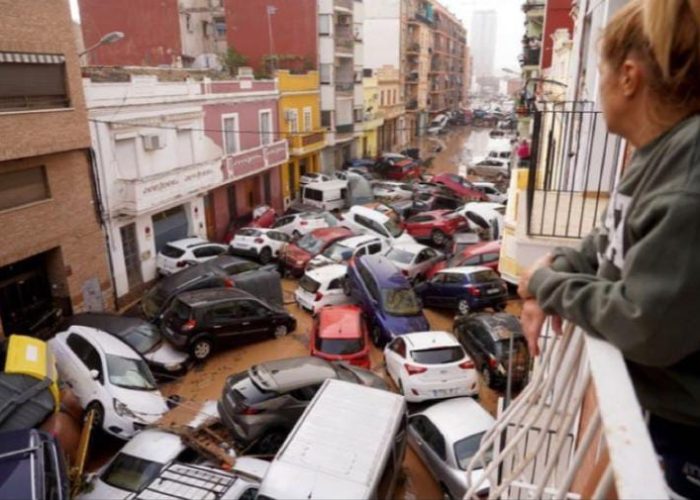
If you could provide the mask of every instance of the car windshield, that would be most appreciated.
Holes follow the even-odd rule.
[[[305,274],[299,282],[299,286],[304,290],[311,293],[316,293],[320,287],[320,283],[316,281],[308,275]]]
[[[403,233],[403,229],[397,223],[390,219],[384,223],[384,226],[392,237],[396,238],[400,237]]]
[[[364,347],[364,343],[362,339],[348,339],[326,338],[316,338],[316,349],[324,353],[335,355],[347,355],[356,353],[362,351]]]
[[[322,255],[332,260],[339,262],[348,260],[352,255],[353,250],[344,245],[340,243],[335,243],[329,247],[324,251]]]
[[[495,272],[491,270],[486,270],[482,271],[475,272],[470,274],[470,281],[473,283],[486,283],[499,280],[499,276]]]
[[[158,476],[163,466],[161,463],[146,460],[122,453],[119,453],[101,476],[102,481],[111,486],[124,490],[134,492],[140,491],[145,485],[149,483]]]
[[[184,256],[185,251],[176,247],[170,245],[166,245],[161,251],[161,254],[166,257],[173,258],[180,258],[183,254]]]
[[[405,289],[383,289],[382,292],[384,309],[388,313],[395,316],[413,316],[421,314],[422,309],[416,295],[412,289],[407,288]]]
[[[485,431],[462,439],[456,442],[454,446],[455,455],[458,465],[462,470],[466,470],[472,458],[480,448],[481,441],[485,433]],[[486,465],[491,461],[491,451],[486,451],[484,458],[484,463],[478,464],[477,469],[481,468]]]
[[[313,235],[309,234],[300,239],[296,244],[299,248],[311,254],[317,254],[321,251],[324,242],[320,239],[316,239]]]
[[[153,324],[143,324],[127,331],[124,335],[124,341],[140,353],[143,354],[147,353],[160,343],[161,337],[159,330]]]
[[[140,359],[133,359],[107,354],[106,356],[109,381],[115,386],[128,389],[141,390],[156,390],[156,384],[150,371],[144,361]]]
[[[410,264],[413,260],[414,255],[407,251],[396,248],[392,248],[386,255],[390,260],[404,264]]]
[[[460,346],[450,346],[448,347],[443,347],[417,350],[411,351],[411,356],[414,361],[421,364],[430,365],[444,364],[459,361],[464,358],[465,353]]]

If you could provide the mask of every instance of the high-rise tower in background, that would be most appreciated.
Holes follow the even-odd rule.
[[[471,25],[469,45],[473,60],[472,75],[477,78],[482,77],[494,76],[494,65],[496,41],[497,19],[497,14],[495,10],[474,11]]]

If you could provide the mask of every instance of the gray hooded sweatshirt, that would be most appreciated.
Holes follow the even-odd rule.
[[[556,248],[551,267],[543,268],[533,273],[529,288],[545,311],[556,314],[584,328],[588,333],[605,339],[620,349],[627,363],[640,403],[653,414],[680,423],[700,426],[700,114],[686,119],[658,138],[636,152],[609,203],[601,225],[583,240],[580,249]]]

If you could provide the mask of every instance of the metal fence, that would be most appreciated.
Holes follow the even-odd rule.
[[[613,190],[616,177],[623,160],[624,146],[622,139],[609,133],[601,112],[594,110],[592,102],[561,102],[557,103],[539,103],[532,112],[534,120],[533,135],[527,190],[527,231],[530,236],[569,238],[580,238],[586,235],[598,222],[607,204],[609,193]]]

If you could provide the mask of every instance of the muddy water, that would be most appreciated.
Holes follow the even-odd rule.
[[[445,135],[431,136],[423,136],[413,145],[420,148],[422,158],[428,158],[433,157],[432,166],[428,172],[433,174],[442,173],[458,173],[462,175],[466,175],[466,165],[476,158],[487,154],[489,129],[465,127],[456,127]],[[435,153],[437,147],[441,148],[441,152]]]

